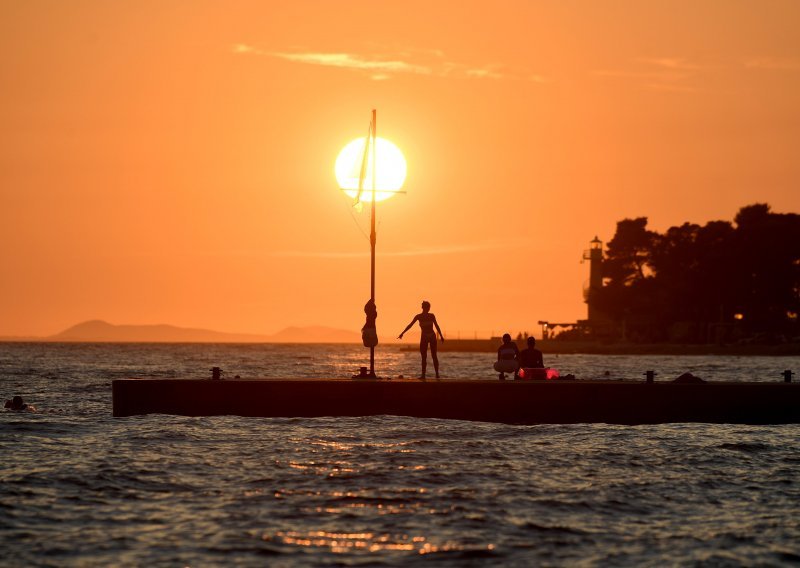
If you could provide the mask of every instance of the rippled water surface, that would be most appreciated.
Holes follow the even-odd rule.
[[[348,376],[364,361],[364,349],[347,346],[181,345],[96,345],[0,344],[0,396],[19,394],[39,407],[37,414],[0,412],[0,542],[3,565],[87,566],[334,565],[400,566],[414,561],[444,566],[616,565],[788,565],[800,563],[800,425],[762,426],[687,424],[627,427],[597,424],[522,426],[394,417],[287,419],[150,416],[112,419],[110,379],[128,376],[203,377],[214,364],[241,376]],[[606,377],[639,380],[643,371],[654,368],[665,380],[686,371],[713,380],[779,380],[782,369],[800,369],[800,358],[754,358],[561,355],[546,362],[581,379]],[[491,355],[444,353],[441,357],[445,377],[490,378]],[[387,347],[379,351],[378,368],[388,376],[416,376],[419,355]]]

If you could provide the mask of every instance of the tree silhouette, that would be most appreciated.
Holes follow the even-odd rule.
[[[589,301],[610,319],[620,336],[623,328],[628,339],[647,341],[673,340],[703,342],[718,338],[721,330],[730,338],[761,335],[774,340],[799,334],[797,314],[800,310],[800,215],[772,213],[768,204],[753,204],[740,209],[735,218],[735,226],[728,221],[712,221],[703,226],[687,223],[670,228],[663,234],[647,230],[647,217],[619,221],[614,238],[609,241],[603,265],[604,287],[590,292]]]

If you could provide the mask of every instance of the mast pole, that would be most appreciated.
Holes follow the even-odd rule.
[[[371,218],[370,240],[371,248],[371,281],[370,285],[371,291],[371,301],[375,304],[375,270],[376,248],[376,171],[377,167],[376,152],[377,141],[376,138],[376,109],[372,109],[372,130],[371,134],[372,142],[372,185]],[[375,353],[375,346],[370,346],[370,376],[375,377],[374,365]]]

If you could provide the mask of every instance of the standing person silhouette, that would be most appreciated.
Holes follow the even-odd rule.
[[[420,349],[422,369],[421,379],[426,379],[427,357],[427,351],[429,345],[433,361],[436,378],[439,378],[439,364],[437,354],[437,346],[436,331],[441,341],[445,341],[438,323],[434,314],[430,312],[430,303],[424,300],[421,305],[422,309],[421,313],[415,315],[413,319],[398,337],[398,339],[402,339],[404,334],[413,326],[415,322],[419,322],[421,330],[420,345]],[[436,332],[433,331],[435,326]]]

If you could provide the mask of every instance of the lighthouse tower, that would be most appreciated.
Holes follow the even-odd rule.
[[[584,286],[584,299],[587,303],[588,309],[587,319],[590,326],[599,324],[602,317],[594,306],[592,301],[593,291],[599,290],[602,286],[603,280],[602,273],[603,251],[603,244],[596,235],[590,243],[590,249],[584,252],[583,259],[589,261],[590,265],[590,274],[588,282]]]

